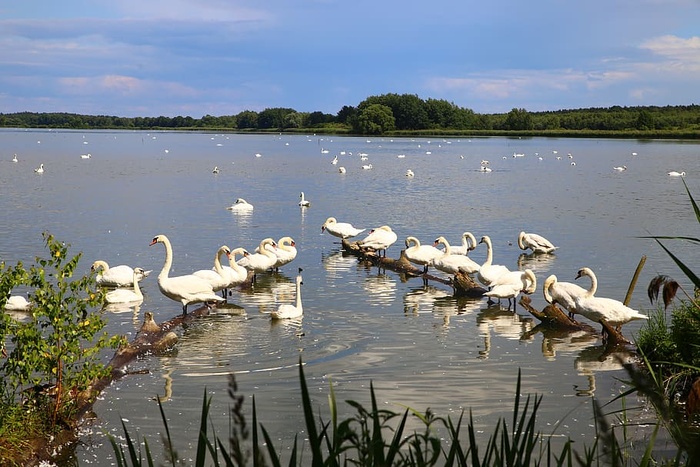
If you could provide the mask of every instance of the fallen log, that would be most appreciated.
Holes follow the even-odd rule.
[[[422,269],[417,267],[406,258],[405,254],[405,250],[401,250],[400,256],[398,260],[381,256],[376,250],[364,249],[359,246],[357,242],[350,242],[346,239],[342,239],[342,246],[344,251],[358,257],[358,261],[365,261],[381,269],[386,269],[412,277],[421,277],[425,282],[429,281],[438,282],[452,287],[454,296],[459,297],[481,297],[487,291],[479,285],[467,273],[459,273],[449,280],[429,273],[424,273]]]
[[[159,325],[155,321],[151,312],[144,313],[144,321],[139,331],[131,342],[118,349],[108,364],[110,370],[109,374],[92,382],[89,387],[76,397],[76,420],[81,419],[92,407],[98,395],[115,380],[129,374],[127,368],[129,364],[137,358],[149,353],[161,353],[170,349],[177,343],[178,337],[173,329],[193,321],[210,313],[210,306],[203,306],[184,315],[179,315]]]

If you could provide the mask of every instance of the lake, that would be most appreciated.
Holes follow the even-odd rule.
[[[511,268],[532,268],[539,286],[531,298],[536,309],[546,306],[540,286],[549,273],[572,283],[579,268],[589,266],[599,278],[598,295],[622,300],[641,256],[648,257],[629,305],[646,313],[655,308],[646,297],[646,286],[654,275],[667,273],[686,285],[686,279],[648,235],[695,235],[697,224],[681,179],[666,175],[670,170],[685,171],[689,189],[699,197],[697,142],[543,138],[371,138],[306,135],[248,135],[164,132],[0,130],[0,211],[7,213],[0,229],[0,259],[12,264],[45,254],[41,233],[45,230],[71,245],[71,254],[82,252],[81,266],[86,275],[95,259],[154,270],[141,284],[146,299],[138,309],[108,311],[108,332],[133,338],[146,310],[160,323],[180,314],[182,306],[159,293],[156,278],[166,257],[162,245],[148,246],[155,234],[167,234],[175,250],[172,276],[212,267],[215,252],[222,244],[254,250],[262,238],[292,236],[299,256],[275,274],[261,274],[253,290],[234,291],[227,306],[179,332],[180,340],[172,353],[140,359],[129,369],[148,373],[127,376],[108,387],[94,407],[97,418],[77,452],[79,465],[113,465],[113,454],[105,433],[122,436],[121,419],[161,457],[160,438],[163,428],[155,397],[161,397],[180,458],[193,458],[204,390],[212,397],[212,415],[220,437],[228,434],[228,375],[234,373],[249,418],[254,394],[258,416],[285,457],[296,434],[304,438],[297,364],[301,356],[314,405],[329,420],[327,397],[332,383],[342,416],[354,413],[346,399],[368,404],[370,382],[382,407],[400,412],[407,406],[455,418],[470,409],[482,436],[488,437],[497,419],[511,414],[518,368],[522,371],[522,393],[544,395],[538,420],[543,433],[572,437],[579,452],[594,441],[592,396],[605,403],[627,389],[624,373],[611,357],[602,358],[603,344],[599,335],[539,333],[536,320],[519,306],[514,312],[482,299],[454,299],[448,286],[370,267],[342,254],[338,239],[320,230],[329,215],[367,230],[388,224],[400,238],[386,254],[397,259],[408,235],[430,245],[440,234],[457,245],[463,231],[492,238],[494,262]],[[294,303],[294,277],[302,267],[304,316],[301,322],[273,323],[268,314],[282,303]],[[542,234],[560,247],[555,254],[531,257],[517,247],[517,236],[521,230]],[[666,242],[674,252],[691,263],[696,254],[686,242]],[[226,209],[239,197],[255,205],[250,215],[235,214]],[[469,254],[479,264],[486,259],[483,243]],[[633,321],[622,329],[632,339],[642,323]],[[302,190],[311,204],[307,209],[297,206]],[[488,159],[491,172],[481,172],[480,161]],[[33,172],[43,162],[45,173]]]

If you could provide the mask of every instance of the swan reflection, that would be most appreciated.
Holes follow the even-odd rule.
[[[550,271],[556,259],[556,255],[552,253],[544,254],[537,254],[533,253],[529,254],[522,253],[518,257],[517,261],[518,269],[522,270],[529,269],[536,273],[544,273]]]
[[[555,361],[558,352],[566,354],[572,354],[580,351],[595,343],[599,338],[598,334],[594,329],[570,330],[566,330],[548,327],[543,325],[538,325],[530,331],[523,334],[521,340],[533,341],[536,334],[541,333],[542,335],[541,349],[543,356],[550,361]]]
[[[498,305],[494,305],[484,309],[477,315],[477,326],[479,330],[479,336],[484,338],[484,348],[479,351],[479,358],[485,359],[489,357],[491,346],[491,328],[497,334],[508,339],[520,339],[520,336],[532,329],[533,323],[532,319],[504,309]]]
[[[578,396],[593,396],[596,389],[596,384],[595,377],[597,373],[609,371],[614,371],[622,369],[624,364],[633,362],[635,355],[631,352],[624,349],[614,348],[604,345],[598,345],[585,348],[582,350],[574,361],[574,367],[580,376],[585,376],[588,382],[588,387],[580,387],[576,384],[574,387]]]
[[[393,278],[386,274],[381,273],[373,276],[367,276],[362,285],[368,297],[371,304],[377,306],[387,306],[392,304],[396,298],[397,284]]]
[[[321,259],[323,267],[327,274],[327,278],[334,279],[340,278],[342,272],[347,272],[357,265],[357,257],[346,253],[341,249],[325,254],[322,253]]]

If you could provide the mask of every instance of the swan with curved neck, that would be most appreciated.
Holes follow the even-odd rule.
[[[301,285],[303,285],[302,272],[302,268],[299,268],[295,283],[296,281],[296,297],[294,305],[288,304],[283,304],[275,311],[271,313],[271,319],[275,320],[282,319],[291,319],[301,317],[303,314],[303,310],[301,292]]]
[[[456,255],[468,255],[468,253],[476,248],[477,241],[474,235],[470,232],[464,232],[461,237],[461,245],[451,245],[451,254]]]
[[[225,300],[215,293],[211,285],[205,280],[192,274],[180,276],[169,277],[169,273],[172,266],[173,256],[173,252],[171,244],[169,240],[165,235],[161,234],[154,237],[150,244],[151,246],[160,243],[164,245],[165,249],[165,259],[163,267],[158,276],[158,283],[161,293],[167,297],[175,301],[179,301],[182,305],[183,314],[187,314],[187,306],[192,303],[220,302]]]
[[[226,288],[230,288],[241,284],[247,280],[248,270],[236,262],[237,255],[244,257],[250,254],[243,248],[239,247],[233,250],[228,254],[229,266],[222,266],[228,278],[229,282]]]
[[[276,248],[271,245],[267,245],[266,248],[276,256],[276,262],[272,267],[276,270],[292,261],[296,258],[297,254],[296,244],[292,237],[288,236],[280,238],[277,243],[277,247]],[[259,247],[255,250],[258,252]]]
[[[276,244],[273,239],[268,237],[262,240],[257,248],[257,252],[243,257],[238,262],[238,264],[254,274],[253,279],[255,281],[255,275],[260,272],[264,272],[273,267],[277,260],[277,257],[274,252],[266,248],[269,245],[276,249]]]
[[[363,229],[355,228],[352,224],[348,223],[338,222],[335,217],[329,217],[321,227],[322,232],[326,231],[332,235],[339,238],[344,239],[355,237],[367,229]]]
[[[537,254],[540,253],[550,253],[559,248],[554,246],[551,242],[542,236],[534,233],[528,233],[521,231],[518,237],[518,245],[522,250],[531,249],[533,253]]]
[[[230,248],[223,244],[217,251],[214,258],[214,265],[213,269],[197,270],[192,274],[209,282],[215,292],[222,291],[222,297],[226,297],[226,289],[230,281],[227,274],[224,270],[220,260],[221,255],[227,255],[231,252]]]
[[[441,244],[444,246],[443,254],[433,260],[432,264],[436,269],[449,274],[456,274],[460,272],[471,274],[476,272],[480,269],[480,265],[467,256],[459,254],[452,254],[452,248],[444,236],[440,236],[435,241],[434,246],[436,247]]]
[[[433,260],[442,256],[443,252],[439,250],[434,246],[430,245],[421,245],[420,241],[415,236],[408,236],[405,241],[406,248],[405,253],[406,258],[411,262],[415,264],[424,266],[423,273],[427,273],[429,266],[432,264]]]
[[[105,301],[110,304],[117,303],[141,303],[144,298],[139,286],[138,279],[138,275],[144,272],[142,268],[134,268],[132,280],[133,285],[132,289],[124,289],[120,288],[109,291],[105,296]]]
[[[119,265],[110,268],[109,264],[103,260],[95,260],[91,267],[91,271],[98,273],[96,277],[96,283],[101,286],[108,287],[127,287],[133,285],[134,269],[127,265]],[[137,268],[141,271],[135,274],[139,282],[149,275],[151,271],[145,271],[141,268]]]
[[[489,236],[483,236],[479,242],[485,244],[487,248],[487,255],[485,260],[480,267],[477,273],[477,279],[484,285],[488,287],[501,275],[511,271],[506,266],[492,264],[493,258],[493,249],[491,240]]]
[[[647,316],[625,305],[620,301],[609,298],[593,296],[597,289],[597,278],[591,269],[587,268],[583,268],[578,271],[576,278],[587,276],[592,280],[591,288],[586,293],[581,296],[576,298],[576,309],[578,313],[595,322],[599,322],[604,321],[615,328],[619,331],[622,325],[630,321],[640,319],[649,319]]]
[[[571,318],[576,312],[576,298],[585,294],[592,290],[591,297],[595,290],[596,285],[592,283],[591,288],[587,290],[575,284],[568,282],[559,282],[556,275],[550,275],[545,279],[543,286],[543,293],[545,300],[549,303],[557,303],[568,311]]]

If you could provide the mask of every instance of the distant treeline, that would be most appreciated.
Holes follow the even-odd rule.
[[[674,106],[653,106],[596,108],[535,112],[515,108],[504,114],[479,114],[444,100],[430,99],[424,100],[413,94],[385,94],[366,98],[356,107],[344,106],[334,115],[321,112],[299,112],[290,108],[269,108],[259,112],[248,110],[229,116],[217,116],[206,115],[199,119],[188,117],[136,117],[98,116],[67,113],[41,113],[27,112],[0,114],[0,127],[25,128],[106,129],[154,130],[158,129],[240,131],[307,131],[373,135],[436,133],[441,134],[503,134],[534,135],[538,134],[598,136],[602,135],[700,138],[700,105]]]

